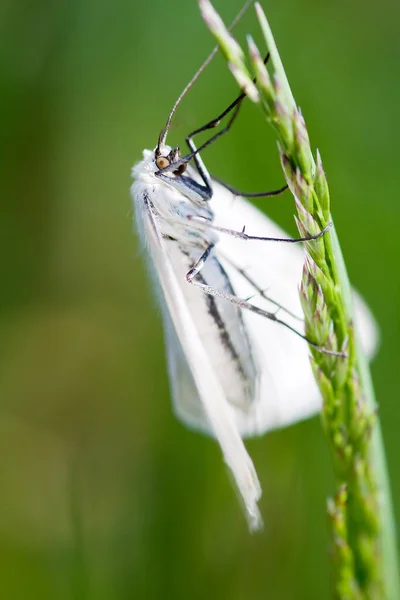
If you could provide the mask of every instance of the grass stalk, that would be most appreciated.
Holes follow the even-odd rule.
[[[332,581],[335,598],[343,599],[400,600],[400,592],[395,528],[386,463],[373,388],[367,364],[360,347],[354,327],[351,288],[335,230],[333,226],[323,237],[306,245],[306,255],[300,289],[300,297],[304,313],[306,335],[316,343],[328,349],[347,352],[347,359],[329,356],[310,349],[312,368],[323,398],[322,423],[330,448],[337,485],[336,491],[328,503],[328,518],[331,533]],[[281,163],[286,180],[295,200],[298,230],[302,236],[314,234],[327,226],[332,220],[328,185],[319,151],[313,155],[304,118],[296,104],[268,22],[260,4],[254,6],[270,57],[267,67],[253,39],[248,36],[248,59],[208,0],[198,0],[204,21],[216,39],[232,73],[251,101],[258,104],[265,119],[275,129]]]

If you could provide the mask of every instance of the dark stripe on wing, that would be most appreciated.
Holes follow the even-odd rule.
[[[244,369],[242,360],[244,357],[239,355],[226,327],[225,322],[222,317],[218,306],[218,302],[224,302],[224,300],[211,295],[205,294],[207,308],[210,315],[213,319],[218,328],[219,336],[224,347],[229,353],[233,361],[236,365],[237,370],[245,385],[248,381],[249,392],[249,397],[253,383],[249,381],[249,376]],[[215,256],[211,256],[209,260],[214,262],[223,277],[224,283],[224,291],[235,296],[235,292],[231,284],[228,276],[221,264]],[[251,358],[251,346],[246,333],[240,309],[237,309],[237,317],[240,324],[241,333],[246,340],[246,346],[249,350],[249,354]],[[203,285],[209,285],[209,282],[203,277],[201,273],[197,273],[196,277]]]

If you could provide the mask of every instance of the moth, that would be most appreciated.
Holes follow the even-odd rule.
[[[318,412],[321,407],[321,397],[310,367],[308,341],[304,335],[298,291],[304,260],[302,245],[291,242],[311,241],[327,231],[308,238],[292,239],[266,216],[235,190],[210,176],[199,153],[229,130],[236,117],[243,98],[243,93],[219,116],[186,137],[189,153],[182,156],[180,148],[167,146],[166,141],[172,117],[181,99],[203,69],[204,64],[178,99],[160,135],[155,149],[143,151],[143,159],[132,168],[134,182],[131,188],[137,230],[150,260],[162,311],[170,386],[175,415],[186,425],[216,438],[242,498],[250,529],[258,529],[263,525],[257,503],[262,493],[256,471],[243,442],[245,437],[258,436],[272,429],[288,425]],[[361,298],[354,293],[358,329],[365,352],[371,357],[376,346],[377,334],[374,320]],[[198,148],[194,145],[193,136],[217,126],[228,115],[228,124]],[[285,186],[275,191],[246,196],[268,196],[283,193]]]

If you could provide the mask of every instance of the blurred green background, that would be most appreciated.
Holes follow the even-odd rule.
[[[260,507],[267,523],[263,534],[250,536],[215,442],[186,430],[171,414],[160,318],[133,227],[129,190],[131,165],[141,157],[142,148],[152,148],[176,97],[214,45],[200,18],[195,1],[3,0],[0,6],[1,199],[0,394],[0,597],[10,599],[238,599],[318,599],[330,597],[325,502],[333,487],[330,460],[318,418],[247,443],[265,490]],[[372,367],[392,479],[397,521],[400,513],[400,479],[398,466],[400,290],[398,221],[400,217],[397,126],[400,101],[398,29],[400,6],[395,0],[330,2],[288,0],[264,3],[296,97],[307,120],[313,146],[320,147],[331,188],[335,220],[352,281],[370,303],[382,328],[382,348]],[[244,190],[273,189],[283,184],[273,134],[262,123],[257,107],[246,103],[233,131],[204,154],[209,170]],[[181,105],[169,142],[182,144],[184,134],[218,114],[236,96],[237,87],[218,56]],[[288,196],[257,202],[279,223],[294,234],[293,206]],[[261,42],[255,15],[251,9],[236,30],[240,41],[249,30]],[[241,0],[219,0],[215,5],[229,22],[241,6]]]

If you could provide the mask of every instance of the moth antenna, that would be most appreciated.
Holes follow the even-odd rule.
[[[215,56],[218,50],[218,45],[216,45],[210,54],[203,63],[195,74],[182,91],[175,103],[169,115],[165,126],[159,135],[157,147],[155,153],[156,156],[160,156],[160,147],[164,145],[168,134],[172,119],[179,105],[186,94]],[[247,0],[242,8],[230,25],[229,30],[233,29],[241,19],[249,7],[253,2],[253,0]]]

